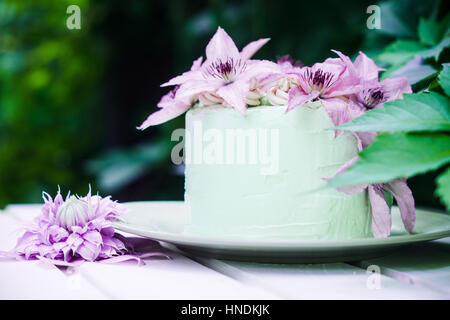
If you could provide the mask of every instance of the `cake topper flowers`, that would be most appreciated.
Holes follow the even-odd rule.
[[[245,116],[246,110],[246,101],[251,89],[251,80],[255,77],[277,71],[279,67],[274,63],[269,61],[255,60],[249,60],[269,39],[262,39],[251,42],[239,52],[235,44],[231,38],[220,26],[206,47],[206,60],[202,63],[202,57],[195,60],[190,70],[161,85],[164,86],[177,86],[163,98],[158,105],[161,109],[149,116],[139,128],[142,130],[150,126],[172,119],[188,110],[194,101],[200,97],[214,99],[219,103],[225,102]]]
[[[24,233],[18,240],[15,248],[10,252],[0,252],[0,256],[7,259],[28,260],[43,260],[56,265],[69,266],[75,266],[87,261],[97,261],[113,263],[129,260],[136,260],[139,264],[143,264],[142,258],[153,256],[166,256],[158,250],[162,249],[156,241],[137,238],[128,238],[116,233],[111,223],[127,211],[125,206],[112,200],[108,197],[103,198],[90,192],[83,198],[69,194],[64,200],[59,190],[54,200],[48,193],[43,193],[44,204],[41,209],[41,213],[26,229]]]

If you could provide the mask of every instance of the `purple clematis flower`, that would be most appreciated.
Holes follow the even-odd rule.
[[[162,253],[158,252],[161,248],[157,242],[151,240],[134,238],[127,238],[115,232],[111,222],[126,212],[126,207],[110,199],[110,197],[103,198],[97,195],[92,196],[90,191],[85,197],[69,196],[64,200],[59,191],[54,200],[47,193],[43,194],[44,203],[40,214],[19,239],[15,248],[10,252],[0,252],[0,258],[23,260],[40,260],[49,262],[56,265],[71,266],[78,265],[86,261],[97,261],[112,263],[130,260],[136,260],[139,264],[143,264],[142,258],[152,256],[166,256]]]
[[[383,102],[392,101],[401,98],[404,93],[413,93],[406,77],[390,78],[380,81],[379,82],[378,75],[380,70],[383,70],[376,65],[374,61],[361,52],[359,54],[353,64],[349,58],[338,51],[334,51],[341,59],[339,62],[346,67],[348,74],[359,78],[360,80],[361,90],[350,97],[349,105],[351,104],[353,118],[357,117],[364,113],[366,110],[383,107]]]
[[[349,121],[362,115],[368,110],[383,107],[384,102],[391,101],[402,98],[404,93],[413,93],[406,77],[390,78],[379,81],[379,71],[383,70],[376,65],[374,61],[361,52],[352,64],[350,58],[337,51],[333,51],[341,58],[337,62],[346,67],[346,73],[360,79],[360,84],[361,90],[350,96],[348,103],[349,111]],[[353,132],[362,144],[361,149],[369,145],[374,139],[377,133],[373,132]]]
[[[390,214],[390,209],[385,201],[384,192],[390,192],[396,200],[400,210],[401,216],[405,229],[410,233],[412,233],[415,223],[415,205],[413,196],[411,191],[407,185],[406,179],[401,178],[386,183],[376,184],[366,184],[358,186],[350,187],[337,188],[338,191],[348,194],[360,193],[367,189],[370,201],[372,214],[372,230],[374,237],[381,238],[389,236],[391,228],[392,222]],[[330,177],[324,179],[329,181],[345,171],[360,158],[357,156],[347,162]]]
[[[270,39],[262,39],[249,43],[240,53],[233,41],[225,31],[219,27],[217,31],[207,46],[206,51],[206,60],[199,69],[188,73],[174,79],[163,85],[181,85],[175,97],[179,98],[192,97],[204,92],[212,92],[238,111],[245,116],[246,110],[246,99],[250,90],[250,80],[260,75],[270,73],[278,70],[277,64],[269,61],[255,60],[249,60],[254,53]]]
[[[202,58],[197,59],[190,70],[161,85],[164,86],[177,86],[176,91],[172,91],[162,98],[158,105],[161,109],[148,117],[146,121],[138,129],[143,129],[167,121],[180,115],[190,108],[193,102],[203,93],[209,93],[221,99],[245,116],[246,110],[246,100],[250,90],[250,81],[260,75],[278,71],[277,65],[271,61],[250,60],[254,53],[262,47],[270,39],[261,39],[250,43],[239,52],[233,41],[225,31],[220,26],[207,46],[206,51],[206,61],[202,62]]]
[[[347,67],[337,58],[330,58],[321,63],[317,63],[310,67],[304,67],[297,75],[299,85],[291,89],[289,93],[289,98],[287,112],[309,101],[321,100],[323,106],[329,115],[334,125],[338,125],[346,122],[351,119],[350,110],[348,107],[346,96],[357,93],[361,89],[360,80],[356,75],[347,72]]]

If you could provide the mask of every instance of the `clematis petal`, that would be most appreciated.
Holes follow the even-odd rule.
[[[200,67],[196,68],[197,69],[185,72],[182,74],[173,78],[167,82],[162,84],[161,87],[180,85],[189,81],[194,80],[199,80],[203,79],[203,75],[202,74],[199,70]]]
[[[228,34],[219,26],[216,32],[208,44],[206,48],[206,56],[208,61],[218,61],[216,60],[227,61],[229,58],[238,60],[240,58],[240,54],[234,42]]]
[[[400,77],[396,78],[389,78],[382,81],[380,83],[384,91],[387,96],[388,101],[392,101],[401,98],[404,93],[412,93],[412,90],[407,78],[403,77]]]
[[[287,112],[288,112],[297,107],[301,105],[318,97],[319,93],[317,91],[307,94],[299,87],[298,86],[293,88],[289,91],[288,105],[286,111]]]
[[[202,56],[193,61],[193,63],[190,70],[193,71],[201,70],[200,69],[202,64],[203,58]]]
[[[351,119],[349,107],[347,106],[347,102],[342,99],[338,98],[331,98],[329,99],[321,99],[321,103],[333,122],[334,126],[338,126],[349,121]],[[338,130],[335,131],[338,132]]]
[[[359,52],[359,56],[355,59],[354,66],[357,71],[359,76],[365,81],[371,81],[378,80],[378,75],[379,71],[384,69],[378,67],[375,63],[375,62],[362,52]]]
[[[101,235],[100,232],[96,231],[89,231],[82,235],[82,236],[84,240],[86,240],[95,245],[99,245],[101,244],[103,240]]]
[[[242,60],[247,60],[251,58],[258,50],[270,40],[270,38],[264,38],[256,41],[253,41],[249,43],[241,50],[240,55]]]
[[[185,112],[190,108],[190,104],[176,102],[172,106],[161,109],[149,115],[145,121],[138,128],[139,130],[143,130],[151,126],[154,126],[166,122],[175,118],[179,116]]]
[[[360,80],[358,77],[354,76],[348,76],[343,78],[342,78],[335,82],[335,84],[328,89],[323,95],[322,93],[322,97],[329,98],[349,95],[357,93],[361,90]]]
[[[189,100],[193,97],[195,97],[202,92],[215,91],[224,85],[225,85],[224,81],[220,79],[210,79],[206,80],[203,78],[200,80],[192,80],[188,82],[181,85],[176,92],[175,99],[183,101]]]
[[[230,105],[243,115],[245,116],[246,112],[246,98],[249,92],[249,82],[245,81],[235,81],[234,83],[230,83],[229,85],[221,87],[217,92],[217,95],[224,99],[226,103]]]
[[[100,252],[100,247],[95,245],[88,242],[84,242],[76,249],[76,253],[78,253],[84,260],[89,261],[95,261],[98,256]]]
[[[356,76],[357,75],[357,71],[350,58],[341,52],[337,50],[333,50],[333,48],[331,51],[337,54],[339,57],[341,61],[337,61],[338,64],[342,64],[346,69],[350,75]],[[336,61],[332,58],[330,58],[325,61],[325,62],[329,61],[330,62]]]
[[[279,73],[281,69],[280,70],[280,66],[273,62],[266,60],[248,60],[246,66],[245,72],[238,75],[238,79],[244,80],[244,79],[248,80],[252,78],[259,77],[263,77],[268,76],[274,73]]]
[[[390,210],[385,200],[384,195],[381,189],[376,185],[369,185],[368,190],[371,205],[372,217],[372,230],[374,237],[379,238],[384,238],[389,236],[391,228],[392,222],[390,214]]]
[[[399,207],[402,219],[404,225],[406,230],[410,233],[412,233],[415,223],[415,205],[413,196],[411,191],[409,187],[407,186],[406,179],[397,179],[385,184],[385,188],[391,192],[395,198]]]

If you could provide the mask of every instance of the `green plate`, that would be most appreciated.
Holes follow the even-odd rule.
[[[184,202],[179,201],[163,202],[130,202],[126,204],[130,211],[120,220],[114,221],[114,227],[121,231],[157,240],[169,247],[175,246],[180,250],[195,255],[212,258],[245,261],[272,263],[314,263],[352,261],[382,256],[407,245],[433,240],[450,236],[450,215],[417,208],[414,233],[410,235],[404,231],[398,208],[393,206],[392,213],[393,226],[390,237],[381,239],[373,238],[365,238],[346,240],[296,240],[240,239],[208,237],[186,234],[183,231],[188,220]]]

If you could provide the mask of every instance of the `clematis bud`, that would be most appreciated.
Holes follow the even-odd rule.
[[[78,225],[81,226],[85,224],[89,221],[88,204],[84,201],[72,195],[69,199],[62,204],[57,210],[56,219],[59,223],[61,227],[67,228]]]

